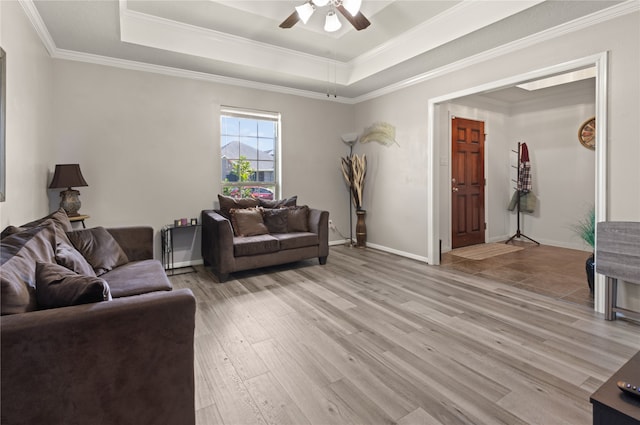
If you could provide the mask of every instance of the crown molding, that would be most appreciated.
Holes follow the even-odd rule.
[[[205,81],[310,98],[320,100],[349,104],[356,104],[388,94],[468,67],[539,43],[635,12],[640,11],[640,1],[630,0],[561,25],[480,53],[429,71],[354,98],[338,97],[330,97],[325,93],[297,89],[276,85],[182,69],[73,51],[57,48],[38,12],[32,0],[19,0],[25,12],[52,58],[76,61],[178,77]]]
[[[543,2],[545,0],[522,0],[505,2],[463,1],[404,33],[359,56],[348,62],[351,75],[346,85],[352,84],[377,73],[471,33],[481,28],[492,24]]]
[[[328,97],[326,93],[322,93],[311,91],[297,89],[276,85],[235,78],[159,65],[135,61],[85,53],[62,49],[56,49],[51,58],[88,63],[124,69],[159,74],[169,76],[209,82],[213,83],[236,86],[253,89],[262,90],[284,94],[310,98],[341,103],[352,103],[351,99],[339,97]]]
[[[358,103],[385,95],[468,67],[497,58],[506,54],[518,51],[530,46],[546,41],[601,23],[636,12],[640,11],[640,0],[628,0],[627,1],[566,23],[480,53],[426,72],[357,97],[353,98],[354,103]]]
[[[55,43],[34,4],[32,0],[18,0],[24,11],[47,50],[50,56],[52,56],[56,49]]]

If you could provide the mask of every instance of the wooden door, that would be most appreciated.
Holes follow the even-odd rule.
[[[451,182],[452,202],[452,248],[484,243],[486,226],[484,212],[485,186],[484,163],[484,143],[485,139],[484,122],[454,117],[452,121],[452,155],[451,168],[452,178]]]

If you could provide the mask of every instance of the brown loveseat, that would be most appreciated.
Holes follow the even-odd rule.
[[[211,267],[220,282],[226,281],[230,273],[262,267],[284,264],[317,257],[320,264],[325,264],[328,256],[328,212],[303,206],[296,206],[297,197],[274,201],[269,201],[254,199],[236,199],[219,195],[220,210],[202,210],[202,242],[201,251],[204,264]]]
[[[1,424],[194,424],[194,351],[195,299],[188,289],[173,291],[160,262],[153,259],[153,229],[149,227],[106,229],[99,228],[73,231],[64,211],[60,211],[21,228],[6,228],[2,239],[0,270],[2,290],[0,327],[1,349]],[[96,273],[86,270],[87,275],[76,273],[75,268],[86,267],[87,262]],[[120,247],[115,257],[111,251]]]

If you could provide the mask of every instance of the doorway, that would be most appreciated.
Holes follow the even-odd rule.
[[[428,129],[427,140],[428,172],[429,179],[427,183],[427,202],[432,205],[437,205],[441,195],[440,180],[438,175],[440,158],[440,149],[437,142],[441,123],[437,114],[436,106],[460,97],[487,92],[512,86],[530,81],[592,66],[596,67],[596,103],[595,107],[598,124],[596,131],[597,146],[596,153],[595,212],[596,222],[607,220],[606,160],[607,146],[607,81],[608,58],[607,51],[602,53],[529,72],[434,98],[428,99],[427,110],[427,125]],[[439,255],[441,236],[440,225],[442,218],[440,213],[437,209],[427,210],[427,227],[430,231],[427,235],[427,256],[429,264],[440,265]],[[605,288],[603,275],[596,275],[594,297],[594,311],[604,313],[604,296]]]
[[[484,145],[485,139],[484,122],[456,117],[451,120],[451,234],[452,248],[456,248],[485,243],[485,200]]]

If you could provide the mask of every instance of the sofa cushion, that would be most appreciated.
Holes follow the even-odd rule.
[[[288,210],[289,213],[288,218],[288,232],[309,232],[309,210],[308,206],[300,206],[298,207],[289,207]]]
[[[234,255],[235,257],[248,256],[272,253],[279,250],[279,240],[268,234],[263,235],[243,237],[234,237],[233,241]]]
[[[0,282],[1,286],[0,303],[0,311],[1,315],[29,312],[37,309],[36,292],[36,262],[54,262],[54,247],[56,246],[55,227],[52,222],[48,221],[42,225],[27,229],[2,239],[0,244]]]
[[[119,245],[107,230],[103,226],[90,229],[85,229],[67,232],[67,236],[75,248],[84,256],[87,261],[94,269],[96,276],[99,276],[117,267],[127,263],[128,259],[126,255]]]
[[[315,246],[319,244],[318,235],[314,233],[308,232],[295,232],[293,233],[281,233],[271,235],[279,240],[280,249],[282,250],[293,249],[310,246]]]
[[[105,280],[95,276],[84,276],[55,263],[48,263],[36,262],[36,294],[38,307],[42,309],[54,308],[105,301],[111,299],[109,286]]]
[[[227,196],[221,195],[219,193],[218,198],[220,206],[220,214],[229,219],[231,218],[230,211],[232,209],[240,209],[256,207],[260,204],[257,199],[251,198],[242,198],[238,199]]]
[[[288,217],[289,213],[287,209],[264,209],[262,210],[264,222],[270,234],[271,233],[286,233],[288,230]]]
[[[270,209],[297,206],[297,194],[289,198],[278,200],[267,200],[259,198],[258,200],[261,207]]]
[[[75,249],[72,245],[65,242],[58,242],[56,249],[55,260],[58,264],[67,268],[68,269],[73,271],[78,274],[88,276],[96,276],[95,272],[92,267],[82,255],[79,251]]]
[[[263,221],[262,211],[258,208],[236,209],[235,208],[230,210],[232,226],[234,230],[235,236],[253,236],[265,234],[269,232]]]
[[[166,275],[163,267],[159,260],[150,260],[134,261],[118,267],[100,276],[102,278],[107,281],[110,287],[112,297],[117,298],[143,294],[156,291],[168,291],[172,290],[172,286]]]

